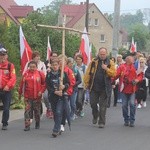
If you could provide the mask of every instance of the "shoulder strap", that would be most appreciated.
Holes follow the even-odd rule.
[[[7,68],[9,71],[10,72],[11,67],[11,63],[8,63],[8,68]]]
[[[11,68],[11,63],[8,63],[8,64],[7,68],[0,68],[2,70],[9,70],[9,73]]]

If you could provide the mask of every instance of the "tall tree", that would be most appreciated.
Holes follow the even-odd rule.
[[[70,4],[73,2],[70,0],[54,0],[50,3],[50,7],[54,12],[58,13],[61,5],[64,4]]]

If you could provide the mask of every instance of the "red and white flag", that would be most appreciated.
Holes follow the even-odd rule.
[[[92,45],[91,43],[89,47],[88,58],[87,65],[91,62],[92,58]]]
[[[50,43],[49,39],[49,35],[48,37],[47,50],[47,55],[46,60],[50,60],[50,57],[52,52]]]
[[[27,42],[22,30],[22,28],[20,25],[20,31],[19,29],[20,35],[20,48],[21,62],[21,72],[23,73],[26,63],[30,61],[32,57],[32,51],[28,43]]]
[[[134,38],[132,36],[132,41],[130,49],[130,53],[132,53],[136,52],[136,46],[134,42]]]
[[[81,40],[80,49],[79,50],[83,58],[83,62],[86,66],[88,64],[89,52],[90,51],[89,44],[89,38],[88,37],[86,28],[84,28],[84,29]]]
[[[137,52],[137,42],[135,42],[135,52]]]

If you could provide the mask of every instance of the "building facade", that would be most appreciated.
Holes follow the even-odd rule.
[[[27,15],[33,11],[33,6],[18,6],[16,2],[13,0],[7,0],[7,3],[6,0],[0,0],[0,23],[4,23],[8,26],[11,24],[9,23],[13,23],[12,22],[19,25],[21,22],[22,24],[23,19],[27,17]]]
[[[89,5],[89,19],[88,24],[89,22],[89,27],[88,29],[90,34],[89,37],[91,43],[93,44],[97,51],[101,47],[106,47],[110,52],[112,49],[112,43],[113,31],[113,27],[111,24],[98,8],[94,3],[90,4]],[[60,9],[58,21],[58,25],[62,25],[62,16],[66,15],[66,27],[77,29],[81,31],[83,31],[83,30],[85,26],[86,8],[86,3],[80,3],[80,5],[62,5]]]

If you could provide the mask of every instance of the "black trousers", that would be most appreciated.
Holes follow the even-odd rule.
[[[113,90],[114,96],[114,106],[117,106],[118,94],[118,83]]]
[[[106,112],[108,101],[106,91],[103,91],[97,92],[93,90],[90,92],[90,102],[92,110],[93,118],[98,118],[99,116],[99,120],[98,124],[104,124],[105,126],[106,118]],[[98,106],[99,103],[99,108]]]

